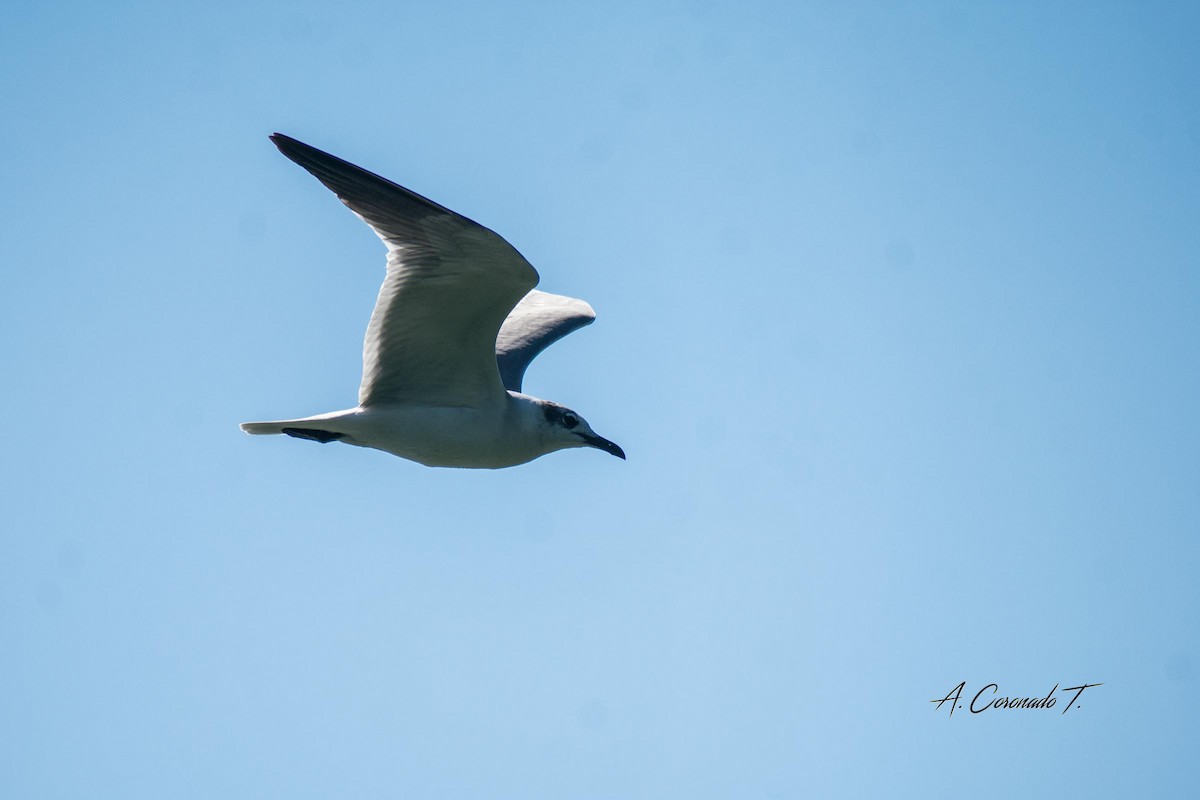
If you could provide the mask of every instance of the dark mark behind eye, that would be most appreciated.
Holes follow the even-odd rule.
[[[542,406],[544,416],[551,425],[561,425],[571,430],[579,424],[579,417],[573,412],[565,410],[559,406],[549,405]]]

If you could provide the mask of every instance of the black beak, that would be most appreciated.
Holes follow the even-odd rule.
[[[621,447],[613,442],[593,434],[579,434],[581,438],[587,445],[604,451],[623,460],[627,459]]]

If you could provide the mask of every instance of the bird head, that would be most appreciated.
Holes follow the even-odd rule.
[[[613,442],[596,434],[585,420],[574,411],[558,404],[542,400],[539,404],[544,420],[543,428],[549,441],[555,445],[555,449],[563,449],[573,447],[594,447],[624,460],[626,457],[622,448]]]

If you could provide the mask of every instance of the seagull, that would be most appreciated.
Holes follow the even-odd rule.
[[[397,184],[281,133],[269,137],[284,155],[311,173],[373,230],[387,246],[387,271],[365,335],[362,379],[356,408],[294,419],[240,424],[251,435],[281,434],[322,443],[337,442],[380,450],[430,467],[503,468],[522,464],[559,449],[591,446],[625,460],[622,448],[597,434],[577,412],[558,404],[522,393],[522,381],[529,363],[550,344],[595,320],[595,313],[585,301],[535,290],[540,277],[532,265],[501,236],[467,218]]]

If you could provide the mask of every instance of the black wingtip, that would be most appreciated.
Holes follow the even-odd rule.
[[[353,164],[304,142],[276,131],[268,137],[283,155],[311,172],[333,190],[338,191],[326,181],[323,172],[332,169],[343,169],[354,173],[372,177],[378,180],[387,181]]]
[[[342,199],[344,203],[357,213],[369,213],[369,209],[406,202],[414,202],[424,207],[421,211],[427,216],[430,212],[447,215],[472,225],[476,223],[415,192],[343,159],[279,132],[275,132],[268,137],[283,155],[308,171]]]
[[[305,149],[316,149],[280,132],[275,132],[268,137],[273,144],[281,151],[287,154],[289,150],[293,151]]]
[[[299,153],[306,154],[317,154],[341,161],[342,160],[308,144],[285,134],[275,132],[268,137],[273,144],[282,152],[287,155]]]
[[[270,140],[285,157],[303,167],[341,196],[342,194],[338,187],[330,184],[328,179],[330,170],[344,170],[384,180],[344,160],[287,135],[277,132],[269,136]]]

